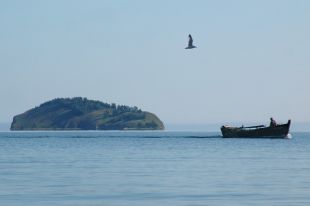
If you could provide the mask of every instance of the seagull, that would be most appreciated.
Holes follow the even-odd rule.
[[[184,49],[192,49],[197,47],[193,45],[193,39],[190,33],[188,36],[189,37],[188,46]]]

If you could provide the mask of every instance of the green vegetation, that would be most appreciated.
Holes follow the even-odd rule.
[[[74,98],[58,98],[44,103],[39,106],[25,112],[25,113],[15,116],[11,125],[11,130],[163,130],[164,126],[161,120],[155,115],[149,112],[142,111],[136,107],[131,107],[123,105],[109,104],[98,101],[89,100],[85,98],[78,97]]]

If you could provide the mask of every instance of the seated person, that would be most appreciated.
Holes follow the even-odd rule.
[[[276,121],[272,118],[270,118],[270,127],[274,127],[278,125],[277,124]]]

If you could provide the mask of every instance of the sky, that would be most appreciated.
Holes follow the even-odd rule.
[[[285,123],[289,118],[296,122],[310,122],[310,0],[220,0],[216,1],[204,0],[197,1],[167,0],[148,1],[142,0],[93,0],[89,1],[73,0],[20,1],[12,0],[1,0],[0,7],[0,122],[11,122],[14,115],[19,114],[44,102],[59,97],[84,97],[105,102],[134,106],[154,113],[166,124],[196,124],[238,122],[268,122],[271,116]],[[197,49],[186,50],[188,34],[192,35]]]

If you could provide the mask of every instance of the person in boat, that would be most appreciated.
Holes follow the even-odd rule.
[[[277,124],[275,120],[271,117],[270,120],[270,127],[274,127],[278,125]]]

